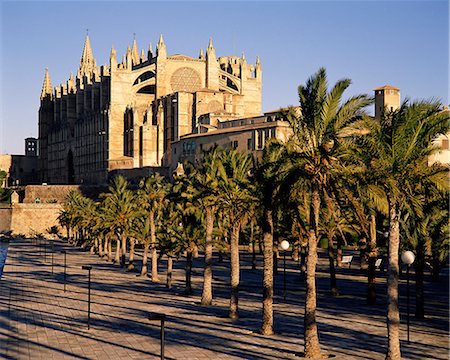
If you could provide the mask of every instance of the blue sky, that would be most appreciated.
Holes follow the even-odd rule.
[[[371,93],[378,86],[390,84],[401,88],[402,98],[440,98],[445,104],[449,104],[449,6],[447,1],[294,1],[284,2],[256,1],[200,2],[184,1],[148,2],[102,1],[95,2],[13,1],[1,0],[1,88],[0,153],[24,153],[24,137],[37,136],[39,98],[45,69],[48,65],[53,87],[66,81],[71,73],[77,71],[87,28],[89,33],[94,54],[99,65],[108,64],[111,45],[115,47],[120,60],[135,33],[139,48],[147,49],[150,42],[155,46],[161,32],[166,43],[168,54],[180,53],[197,57],[200,48],[205,49],[211,35],[218,56],[239,55],[244,51],[248,62],[254,63],[256,56],[260,56],[263,69],[263,112],[289,105],[298,105],[297,86],[302,83],[321,66],[326,67],[330,85],[342,78],[350,78],[353,82],[346,94]]]

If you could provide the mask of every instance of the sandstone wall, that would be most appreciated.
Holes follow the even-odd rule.
[[[0,232],[7,232],[10,230],[11,220],[11,215],[12,211],[11,209],[11,205],[1,204],[0,205]]]
[[[51,236],[46,232],[50,227],[55,225],[59,227],[57,218],[62,208],[61,204],[14,204],[7,207],[0,207],[0,232],[4,232],[11,231],[15,234],[24,234],[27,236],[32,236],[40,233],[47,237]]]

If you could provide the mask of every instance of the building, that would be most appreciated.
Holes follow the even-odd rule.
[[[38,157],[36,152],[37,146],[37,139],[33,138],[27,138],[25,141],[25,155],[0,154],[0,171],[5,171],[6,176],[0,186],[1,187],[7,187],[27,185],[32,184],[36,184],[39,182],[38,171]]]
[[[168,167],[172,162],[171,143],[179,140],[183,135],[200,132],[200,119],[212,113],[216,122],[261,115],[261,90],[262,70],[259,58],[254,65],[247,63],[244,54],[240,57],[233,56],[217,57],[211,39],[205,53],[201,49],[198,58],[181,55],[168,55],[164,39],[160,37],[155,54],[150,44],[148,51],[138,51],[136,38],[118,63],[115,48],[111,49],[109,65],[97,66],[88,35],[86,37],[79,68],[75,77],[71,75],[65,83],[53,88],[50,81],[49,72],[46,68],[40,100],[39,119],[39,152],[41,181],[50,184],[106,183],[109,174],[118,171],[132,170],[134,174],[146,175],[157,167]]]
[[[375,95],[375,118],[380,118],[385,108],[391,111],[399,109],[401,105],[400,89],[386,84],[385,86],[374,89]],[[444,164],[450,164],[450,133],[440,135],[437,139],[434,140],[435,150],[433,154],[429,157],[428,162],[430,165],[436,162]],[[446,105],[442,111],[450,111]]]
[[[277,110],[258,116],[221,122],[216,120],[214,114],[209,114],[201,119],[200,129],[204,129],[199,133],[183,135],[179,140],[172,143],[172,163],[171,170],[185,162],[194,162],[202,157],[202,152],[216,145],[221,148],[231,148],[241,151],[245,151],[252,152],[258,158],[262,158],[262,152],[267,141],[271,138],[275,138],[281,141],[286,141],[292,133],[291,127],[283,116],[281,111]]]

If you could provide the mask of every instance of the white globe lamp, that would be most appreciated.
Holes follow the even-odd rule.
[[[413,252],[411,251],[404,251],[401,256],[401,260],[404,264],[409,265],[413,264],[415,259],[415,256]]]
[[[285,251],[289,249],[290,245],[290,243],[286,240],[284,240],[280,243],[281,249]]]

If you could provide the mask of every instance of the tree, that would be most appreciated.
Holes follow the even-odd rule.
[[[170,196],[170,202],[175,205],[170,210],[172,214],[171,216],[172,230],[169,234],[173,235],[176,245],[172,244],[178,251],[186,251],[186,260],[185,293],[191,295],[193,292],[191,279],[192,277],[193,255],[199,239],[203,238],[204,234],[201,217],[202,215],[200,210],[192,201],[192,193],[187,190],[192,187],[192,174],[188,174],[179,176],[175,179]]]
[[[398,262],[400,239],[400,219],[407,210],[421,217],[423,213],[422,201],[415,190],[419,184],[423,186],[431,186],[441,191],[447,189],[447,172],[439,165],[427,166],[429,156],[433,151],[432,141],[440,134],[445,133],[449,130],[449,111],[442,111],[441,103],[434,101],[418,101],[411,104],[406,100],[399,109],[392,111],[385,111],[381,118],[367,121],[364,126],[370,131],[369,136],[362,136],[362,147],[372,156],[371,165],[371,170],[376,182],[372,185],[378,187],[378,192],[382,191],[388,204],[389,234],[388,275],[388,308],[387,315],[388,345],[386,359],[401,359],[401,354],[399,336],[399,327],[400,319],[398,307],[398,278],[399,266]]]
[[[296,184],[300,178],[304,181],[311,198],[308,237],[308,249],[305,312],[305,357],[309,358],[322,356],[319,343],[316,316],[316,296],[315,275],[317,259],[317,242],[320,207],[320,197],[323,190],[329,187],[330,183],[329,175],[338,159],[336,155],[339,148],[339,136],[344,129],[363,116],[363,108],[370,104],[371,100],[365,95],[353,96],[341,105],[343,94],[352,81],[346,79],[338,81],[328,93],[326,72],[323,67],[307,81],[306,86],[300,85],[298,89],[301,110],[299,114],[291,113],[289,119],[293,134],[286,144],[287,152],[286,160],[291,166],[285,180],[287,184]]]
[[[133,192],[128,188],[128,184],[125,178],[121,176],[117,176],[114,180],[113,184],[109,186],[109,192],[101,195],[105,198],[103,205],[103,210],[105,215],[104,224],[112,230],[116,234],[118,243],[117,244],[116,254],[119,254],[119,247],[121,244],[121,267],[125,266],[127,243],[127,237],[129,236],[131,228],[132,228],[133,220],[137,213],[135,203],[135,198]]]
[[[258,186],[257,189],[259,203],[262,210],[262,216],[263,246],[264,250],[263,261],[263,284],[262,319],[261,334],[266,335],[272,335],[274,331],[273,302],[274,285],[273,278],[273,256],[273,224],[274,222],[273,215],[280,184],[280,159],[284,149],[279,142],[271,141],[264,149],[261,163],[257,164],[255,171],[255,179]]]
[[[138,203],[143,215],[149,217],[150,232],[152,267],[152,281],[157,282],[158,280],[158,261],[156,237],[156,227],[155,220],[159,213],[163,207],[165,197],[167,193],[167,185],[164,181],[164,178],[159,173],[155,173],[140,183],[140,188],[137,193],[138,195]]]
[[[252,164],[252,158],[247,154],[239,153],[234,150],[226,150],[219,155],[218,170],[220,196],[219,201],[221,207],[228,215],[231,227],[230,251],[231,253],[231,292],[229,317],[233,319],[238,318],[238,299],[240,275],[239,254],[239,233],[243,224],[245,223],[249,206],[257,199],[252,195],[253,191],[251,185],[249,175]]]
[[[203,287],[201,305],[211,305],[213,297],[212,280],[213,235],[214,219],[217,208],[217,200],[219,195],[218,188],[218,152],[216,147],[214,147],[203,154],[203,159],[197,162],[195,170],[193,174],[193,183],[188,189],[192,194],[193,202],[198,204],[205,212],[203,221],[205,229],[205,262]]]

